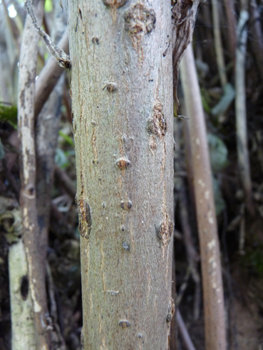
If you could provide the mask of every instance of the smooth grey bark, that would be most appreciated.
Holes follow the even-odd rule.
[[[34,123],[34,97],[36,69],[38,51],[37,47],[38,43],[38,34],[34,29],[31,19],[27,17],[23,34],[21,48],[19,66],[18,103],[18,125],[21,151],[20,156],[20,181],[21,185],[20,194],[20,207],[23,225],[23,240],[27,259],[29,287],[33,308],[32,313],[34,318],[37,349],[49,350],[50,346],[50,328],[45,285],[45,276],[43,267],[39,258],[39,224],[37,219],[36,196],[36,159],[35,146]],[[33,3],[38,18],[42,21],[44,1],[40,0]]]
[[[189,117],[189,122],[185,123],[185,134],[190,136],[188,141],[187,154],[188,162],[191,167],[190,175],[194,178],[189,177],[189,181],[193,184],[198,230],[201,258],[204,312],[205,326],[205,334],[206,350],[226,350],[226,330],[225,321],[224,298],[219,244],[212,181],[211,170],[206,132],[206,128],[204,114],[201,97],[194,60],[193,49],[189,46],[182,61],[181,72],[182,85],[186,104],[186,112]]]
[[[172,272],[173,200],[173,100],[171,26],[171,10],[169,2],[162,0],[141,1],[109,0],[70,0],[69,5],[69,37],[72,72],[71,88],[74,119],[73,128],[76,151],[77,185],[77,197],[80,223],[83,307],[83,326],[82,337],[84,350],[159,349],[169,349],[170,322],[174,312],[174,305],[171,298]]]
[[[35,336],[35,330],[34,321],[32,317],[32,301],[27,292],[24,296],[22,292],[22,286],[26,286],[27,282],[27,267],[25,249],[22,240],[18,238],[18,241],[10,246],[8,259],[9,265],[9,274],[10,296],[12,323],[12,350],[19,350],[24,349],[37,350],[37,346]]]

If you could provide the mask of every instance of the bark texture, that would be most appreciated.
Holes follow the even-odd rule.
[[[48,350],[50,343],[50,330],[46,299],[45,280],[45,269],[41,264],[39,257],[39,248],[40,232],[37,218],[36,199],[36,167],[35,146],[34,123],[34,101],[35,77],[38,49],[38,34],[34,29],[31,19],[27,17],[23,34],[19,66],[18,112],[18,119],[19,135],[21,144],[20,165],[20,179],[21,183],[20,198],[21,211],[23,222],[23,240],[27,259],[29,287],[33,306],[33,314],[35,326],[37,349]],[[44,1],[40,0],[33,4],[38,18],[42,21]]]
[[[173,225],[173,99],[171,32],[171,11],[169,3],[163,0],[140,1],[110,0],[71,0],[69,4],[69,37],[72,68],[73,129],[76,149],[77,187],[77,200],[79,211],[79,228],[81,236],[82,287],[83,293],[83,348],[96,350],[139,349],[169,349],[170,323],[173,315],[174,305],[171,296],[171,260]]]
[[[177,96],[177,90],[178,78],[179,66],[180,62],[187,47],[192,40],[195,22],[198,8],[200,0],[177,0],[172,8],[173,39],[172,41],[173,47],[173,73],[174,95],[174,99],[177,108],[179,106],[179,102]]]
[[[35,328],[32,316],[32,300],[28,294],[28,290],[27,267],[25,249],[22,240],[18,238],[18,241],[10,246],[8,259],[9,263],[9,275],[10,295],[12,322],[12,350],[19,350],[24,349],[37,350],[37,346],[35,336]]]

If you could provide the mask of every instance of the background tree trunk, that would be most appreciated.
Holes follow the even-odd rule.
[[[186,103],[186,110],[189,120],[185,125],[185,135],[189,135],[188,141],[187,156],[192,168],[189,173],[193,174],[193,178],[189,177],[189,182],[193,183],[198,230],[201,258],[204,308],[206,350],[226,350],[226,334],[225,319],[224,300],[222,279],[220,255],[214,199],[211,172],[204,114],[198,82],[193,53],[191,46],[189,46],[182,61],[181,70],[181,74],[183,90]]]
[[[23,34],[19,64],[18,105],[18,123],[21,153],[20,156],[20,179],[21,183],[20,194],[20,207],[22,216],[23,228],[23,240],[27,259],[29,287],[33,306],[33,314],[35,326],[37,348],[45,350],[49,350],[50,346],[49,318],[45,285],[45,268],[39,258],[39,245],[40,235],[39,224],[37,219],[36,182],[36,159],[34,131],[34,96],[37,59],[38,52],[37,47],[39,38],[38,34],[34,29],[31,18],[28,15]],[[38,21],[42,22],[44,1],[40,0],[33,4]]]
[[[171,9],[167,1],[153,0],[148,2],[103,0],[98,1],[72,0],[69,4],[69,35],[72,66],[72,97],[74,118],[73,127],[76,151],[77,185],[77,201],[79,209],[79,227],[82,238],[81,246],[83,308],[83,335],[84,349],[168,349],[170,325],[174,307],[171,297],[171,268],[173,224],[173,105],[171,30]]]

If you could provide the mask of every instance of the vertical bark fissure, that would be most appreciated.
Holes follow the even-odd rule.
[[[153,0],[147,3],[138,1],[89,1],[80,0],[69,2],[69,33],[72,70],[72,97],[74,117],[74,135],[76,150],[77,184],[77,200],[79,207],[80,229],[82,235],[81,249],[83,305],[83,333],[84,349],[168,349],[171,315],[172,304],[171,297],[171,242],[173,231],[173,166],[172,53],[168,46],[171,39],[170,7],[163,1]]]

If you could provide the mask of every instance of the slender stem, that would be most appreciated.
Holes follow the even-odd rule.
[[[187,350],[194,350],[196,349],[192,341],[190,336],[183,319],[181,314],[179,310],[177,310],[176,316],[179,332],[182,338],[184,344]]]
[[[249,16],[248,12],[245,10],[241,10],[237,31],[237,35],[238,41],[236,51],[236,63],[235,78],[236,98],[235,100],[236,116],[237,150],[239,171],[241,182],[245,193],[247,210],[253,215],[254,209],[252,194],[252,188],[250,170],[249,154],[247,140],[247,126],[246,103],[246,93],[245,70],[246,55],[247,33],[247,26],[246,26]]]
[[[23,221],[23,239],[27,258],[29,287],[33,304],[33,312],[35,324],[37,347],[39,349],[48,350],[50,342],[48,329],[47,316],[48,316],[47,309],[44,268],[41,265],[39,257],[39,229],[37,217],[36,202],[36,165],[34,123],[34,100],[35,78],[38,50],[38,35],[33,26],[31,19],[27,17],[22,40],[19,68],[18,111],[18,121],[21,146],[20,165],[20,177],[21,183],[20,202]],[[43,18],[43,1],[38,1],[35,6],[39,19]]]
[[[181,70],[181,74],[187,114],[190,120],[184,124],[190,129],[190,140],[188,140],[191,149],[189,162],[193,163],[193,177],[198,228],[201,256],[202,270],[203,292],[205,324],[206,350],[226,350],[226,337],[224,307],[224,301],[218,236],[213,192],[211,171],[206,134],[206,129],[200,91],[196,72],[192,47],[189,46],[182,61]]]
[[[36,84],[35,103],[35,116],[36,118],[43,107],[53,89],[60,77],[64,70],[64,69],[58,66],[56,61],[52,55],[46,63],[38,77]],[[63,50],[68,51],[68,34],[66,30],[58,44]]]
[[[257,4],[255,0],[251,0],[250,2],[251,24],[251,30],[253,37],[251,42],[258,68],[259,71],[261,76],[261,80],[263,80],[263,63],[262,65],[263,59],[263,38],[261,25],[260,18],[260,13]]]
[[[227,20],[228,40],[229,50],[231,55],[232,61],[235,61],[235,57],[236,39],[236,23],[235,12],[234,7],[233,0],[224,0],[224,6],[226,14]]]
[[[217,62],[220,79],[222,87],[226,85],[227,81],[227,77],[225,71],[225,67],[223,50],[221,38],[220,27],[220,23],[218,7],[218,0],[212,0],[212,11],[214,26],[213,24],[214,33],[214,37],[216,56]]]
[[[34,11],[31,0],[26,0],[25,5],[24,5],[30,17],[35,28],[44,41],[46,45],[47,48],[50,52],[55,58],[60,66],[63,68],[70,68],[71,65],[69,56],[61,49],[54,44],[50,37],[38,24]]]

